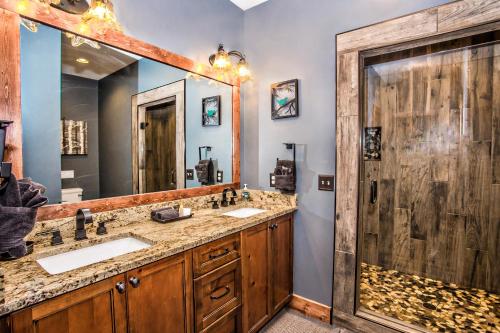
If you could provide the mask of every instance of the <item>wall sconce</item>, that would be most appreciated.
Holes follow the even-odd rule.
[[[209,61],[211,65],[214,70],[220,73],[227,73],[232,71],[236,75],[240,78],[241,82],[245,82],[251,78],[251,72],[245,57],[241,52],[233,50],[233,51],[226,52],[224,48],[223,44],[219,44],[218,48],[217,53],[213,54],[209,57]],[[238,63],[235,67],[231,61],[231,57],[234,57],[238,59]]]
[[[88,32],[88,30],[92,30],[99,34],[103,33],[107,30],[113,30],[122,31],[122,28],[117,19],[115,15],[113,5],[111,0],[92,0],[90,7],[86,12],[82,14],[82,20],[80,26],[80,32]]]
[[[113,30],[122,31],[122,26],[118,23],[111,0],[92,0],[90,6],[89,5],[86,0],[17,0],[17,11],[22,14],[32,10],[31,4],[36,3],[41,4],[48,12],[50,7],[52,7],[76,15],[81,15],[81,20],[79,28],[79,33],[86,34],[93,32],[101,34],[108,30]],[[29,30],[33,31],[33,27]]]

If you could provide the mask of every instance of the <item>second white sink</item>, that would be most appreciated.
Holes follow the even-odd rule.
[[[266,210],[254,208],[243,208],[235,210],[223,214],[221,215],[239,218],[247,218],[261,213],[266,212]]]
[[[126,237],[120,239],[108,241],[103,243],[51,256],[39,259],[37,261],[49,274],[53,275],[69,271],[96,263],[122,255],[144,249],[148,248],[152,245],[133,237]]]

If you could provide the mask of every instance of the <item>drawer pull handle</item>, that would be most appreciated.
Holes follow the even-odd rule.
[[[229,248],[225,248],[225,250],[221,253],[213,255],[214,254],[209,254],[209,259],[212,260],[219,258],[226,255],[230,252]]]
[[[231,289],[227,286],[219,288],[215,290],[214,290],[210,296],[210,299],[215,300],[222,298],[228,294],[229,294],[230,290]],[[213,295],[217,292],[224,289],[224,293],[223,291],[220,295]]]

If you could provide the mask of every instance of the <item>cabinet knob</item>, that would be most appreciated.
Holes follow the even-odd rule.
[[[277,224],[273,224],[269,226],[269,229],[273,230],[279,227],[278,226]]]
[[[118,293],[122,294],[125,293],[126,287],[126,286],[124,282],[118,282],[115,286],[116,290],[117,288]]]
[[[132,277],[129,279],[129,283],[133,286],[131,287],[136,288],[140,285],[140,279],[136,277]]]

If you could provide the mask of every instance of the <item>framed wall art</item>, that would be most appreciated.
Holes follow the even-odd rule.
[[[202,103],[202,126],[217,126],[221,125],[220,109],[220,105],[221,95],[211,97],[203,98]]]
[[[294,117],[298,117],[299,113],[298,94],[298,79],[286,81],[274,84],[271,87],[271,97],[272,109],[271,116],[273,120]]]

